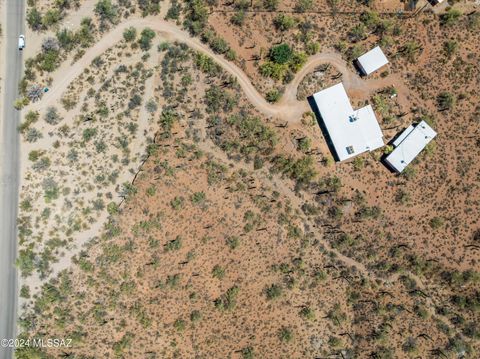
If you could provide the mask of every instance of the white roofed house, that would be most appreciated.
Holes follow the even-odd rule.
[[[394,149],[385,159],[386,162],[391,168],[400,173],[411,163],[437,134],[425,121],[422,121],[415,126],[411,125],[401,133],[397,139],[393,143]]]
[[[361,153],[374,150],[384,146],[383,135],[372,107],[368,105],[357,110],[353,109],[342,82],[333,86],[314,94],[313,98],[322,121],[324,129],[329,137],[329,141],[335,152],[336,157],[339,161],[343,161],[353,157]]]
[[[384,66],[388,64],[389,62],[385,55],[379,46],[377,46],[371,50],[361,56],[357,59],[357,63],[364,75],[369,75]]]

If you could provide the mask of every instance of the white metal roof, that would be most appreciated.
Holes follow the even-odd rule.
[[[402,172],[416,157],[437,134],[425,121],[421,121],[418,125],[411,129],[410,128],[414,126],[409,126],[394,143],[396,147],[386,158],[386,162],[394,169],[398,172]],[[404,136],[404,135],[408,130],[409,132]],[[401,141],[397,140],[401,139]]]
[[[388,60],[379,46],[378,46],[359,57],[357,60],[365,75],[368,75],[372,73],[390,62]]]
[[[340,83],[331,87],[314,94],[313,97],[338,158],[341,161],[345,160],[367,151],[371,151],[384,146],[383,135],[371,106],[369,105],[354,111],[346,92],[342,83]]]
[[[412,132],[415,127],[412,125],[411,125],[403,131],[392,143],[394,147],[396,147]]]

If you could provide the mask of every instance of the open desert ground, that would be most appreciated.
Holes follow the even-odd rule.
[[[17,349],[18,358],[370,358],[477,358],[480,352],[480,169],[479,160],[480,5],[463,1],[436,7],[422,2],[414,9],[399,1],[340,2],[333,0],[266,1],[38,0],[28,2],[27,60],[16,106],[22,111],[21,186],[18,226],[20,285],[20,337],[72,338],[70,348]],[[388,146],[344,162],[335,162],[309,98],[312,94],[342,81],[355,109],[371,103]],[[393,139],[408,125],[424,120],[439,134],[402,174],[393,173],[383,161]],[[360,75],[352,60],[379,44],[390,63],[368,78]],[[288,59],[274,57],[277,46]]]

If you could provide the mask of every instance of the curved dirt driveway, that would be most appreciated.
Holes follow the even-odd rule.
[[[73,79],[80,75],[87,66],[98,56],[123,39],[123,31],[127,28],[132,26],[137,28],[148,27],[161,34],[164,40],[183,42],[193,49],[208,55],[214,59],[223,69],[235,77],[251,104],[266,116],[276,118],[290,122],[294,122],[301,118],[303,113],[310,110],[307,101],[300,101],[296,100],[297,89],[303,78],[317,66],[324,63],[331,63],[342,75],[342,81],[347,89],[353,91],[359,91],[363,94],[369,94],[376,89],[390,85],[391,81],[384,79],[363,80],[347,66],[347,64],[338,53],[328,50],[310,57],[302,68],[296,75],[292,82],[286,86],[281,100],[276,104],[268,103],[260,93],[255,89],[247,75],[238,67],[220,55],[214,53],[209,47],[176,26],[163,20],[150,18],[128,20],[122,23],[106,34],[92,47],[88,49],[82,58],[72,65],[65,63],[56,71],[54,77],[61,81],[54,81],[49,92],[45,94],[39,102],[29,105],[28,110],[39,110],[55,104],[66,90]]]

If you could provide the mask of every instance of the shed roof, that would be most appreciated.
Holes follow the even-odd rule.
[[[384,145],[382,132],[379,126],[373,110],[369,105],[354,111],[351,105],[343,84],[340,83],[331,87],[314,94],[314,99],[337,156],[340,161],[345,160],[367,151],[372,151]]]
[[[425,121],[422,121],[413,128],[410,126],[404,131],[394,143],[396,147],[386,158],[386,162],[395,170],[398,172],[402,172],[418,155],[437,134]],[[397,140],[401,139],[401,141]]]
[[[388,60],[379,46],[378,46],[359,57],[357,60],[365,75],[368,75],[372,73],[390,62]]]

